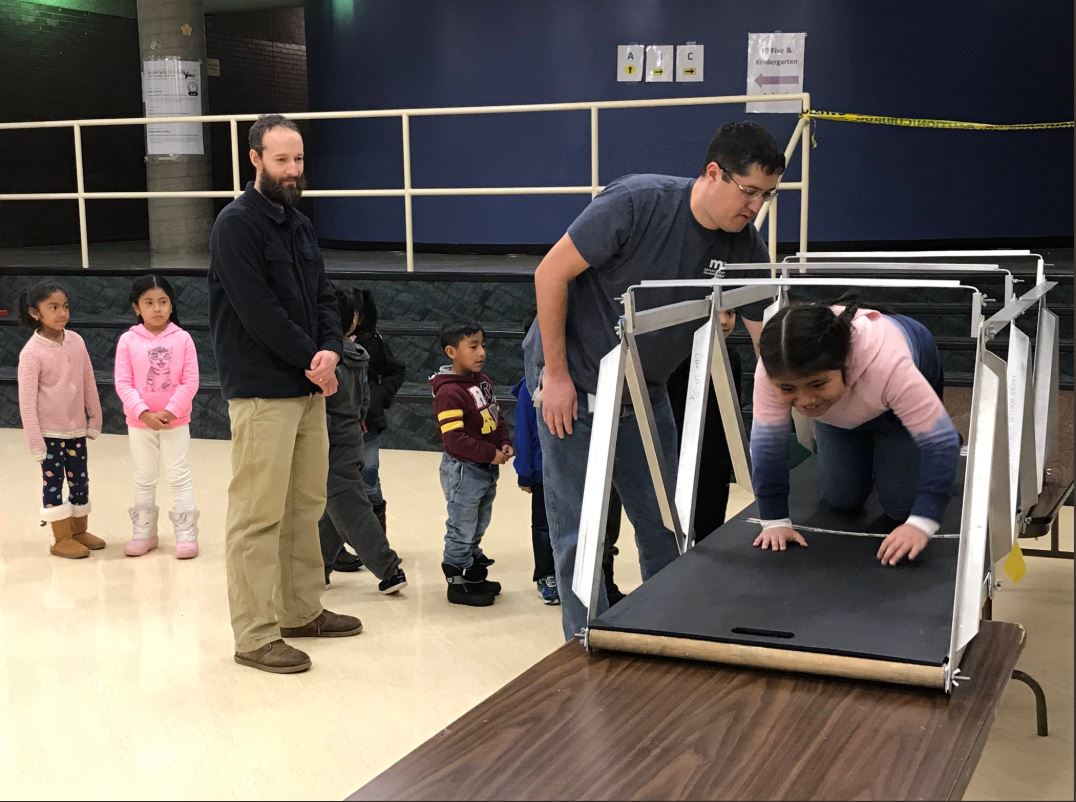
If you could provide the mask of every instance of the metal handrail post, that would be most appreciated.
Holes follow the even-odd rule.
[[[800,226],[799,233],[800,251],[806,251],[808,239],[809,187],[809,178],[811,135],[811,125],[807,118],[800,118],[805,124],[802,128],[801,154]],[[810,95],[804,92],[803,103],[804,113],[810,109]]]
[[[237,120],[233,118],[229,121],[231,145],[231,155],[232,175],[233,193],[237,197],[241,194],[239,157],[238,144]]]
[[[592,106],[590,114],[591,136],[591,174],[592,198],[596,196],[600,190],[599,177],[599,123],[598,119],[599,111],[598,106]]]
[[[406,272],[414,272],[414,248],[412,202],[412,187],[409,114],[401,114],[403,157],[403,176],[405,228]]]
[[[89,267],[88,248],[88,238],[83,165],[83,156],[80,125],[76,124],[73,127],[74,148],[76,172],[76,187],[78,195],[79,228],[80,232],[81,266],[85,269]]]

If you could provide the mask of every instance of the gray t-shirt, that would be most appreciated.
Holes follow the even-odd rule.
[[[618,343],[615,327],[624,310],[620,298],[629,287],[648,279],[684,280],[712,278],[717,263],[769,263],[768,252],[752,223],[736,234],[706,229],[696,220],[690,209],[690,195],[695,179],[660,175],[642,174],[622,177],[609,184],[569,227],[567,234],[590,267],[569,284],[566,329],[566,348],[569,371],[578,390],[596,392],[599,361]],[[692,334],[704,321],[699,320],[638,337],[640,356],[648,385],[664,385],[672,372],[690,354]],[[655,289],[636,292],[637,307],[641,310],[708,295],[705,289]],[[536,319],[523,342],[531,392],[539,369],[544,362]]]

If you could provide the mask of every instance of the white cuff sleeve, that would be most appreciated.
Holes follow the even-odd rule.
[[[910,515],[905,523],[915,527],[926,533],[928,537],[932,537],[936,534],[940,527],[940,523],[931,519],[922,516]]]
[[[787,518],[764,521],[762,521],[762,532],[772,528],[781,527],[785,527],[792,528],[793,526],[791,519],[786,517]]]

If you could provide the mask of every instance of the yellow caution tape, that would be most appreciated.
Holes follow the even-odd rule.
[[[1012,550],[1004,561],[1003,566],[1005,572],[1014,583],[1019,582],[1026,573],[1026,565],[1019,545],[1015,544]]]
[[[990,131],[1007,131],[1061,129],[1074,127],[1074,120],[1065,121],[1015,124],[993,124],[947,120],[906,118],[887,116],[843,113],[827,111],[809,110],[800,115],[808,119],[920,128],[955,129]]]

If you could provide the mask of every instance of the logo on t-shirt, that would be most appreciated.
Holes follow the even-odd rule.
[[[703,272],[707,277],[714,278],[720,275],[724,263],[718,259],[711,259],[706,267],[703,268]]]

